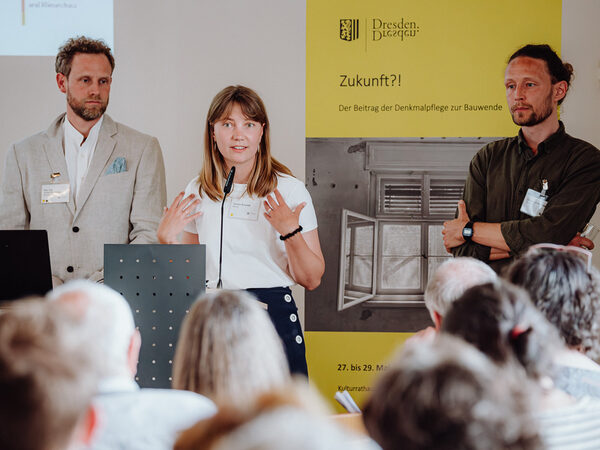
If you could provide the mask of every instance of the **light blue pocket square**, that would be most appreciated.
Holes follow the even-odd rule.
[[[116,174],[120,173],[125,172],[127,171],[126,160],[124,157],[117,157],[113,162],[111,166],[106,170],[105,175]]]

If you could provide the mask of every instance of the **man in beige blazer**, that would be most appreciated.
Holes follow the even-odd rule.
[[[0,229],[47,229],[48,235],[54,285],[76,278],[88,278],[94,281],[103,280],[103,247],[105,243],[156,243],[156,231],[166,200],[165,175],[161,150],[157,139],[139,132],[114,121],[104,113],[108,104],[114,61],[111,51],[103,42],[82,37],[68,40],[56,57],[57,84],[62,93],[66,93],[67,111],[54,120],[48,129],[11,146],[8,152],[0,190]]]

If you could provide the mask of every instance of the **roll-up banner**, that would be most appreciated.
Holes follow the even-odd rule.
[[[560,53],[561,0],[504,1],[386,0],[361,1],[335,0],[307,0],[306,147],[306,179],[317,213],[326,269],[320,288],[306,293],[306,335],[310,380],[330,400],[337,390],[348,390],[362,405],[376,375],[384,371],[390,356],[411,334],[432,324],[422,298],[430,275],[447,257],[441,237],[442,222],[453,217],[460,198],[470,159],[486,142],[517,134],[505,101],[504,73],[509,55],[527,43],[547,43]]]

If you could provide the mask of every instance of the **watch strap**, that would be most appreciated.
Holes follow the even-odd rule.
[[[474,223],[470,220],[464,227],[462,231],[462,235],[465,240],[465,241],[470,242],[472,239],[474,230],[473,229]]]

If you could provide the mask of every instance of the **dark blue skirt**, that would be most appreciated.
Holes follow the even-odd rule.
[[[273,288],[251,288],[246,290],[255,296],[259,300],[268,305],[268,313],[283,343],[291,374],[302,374],[308,377],[308,372],[306,359],[304,338],[298,315],[298,310],[289,287],[277,287]]]

